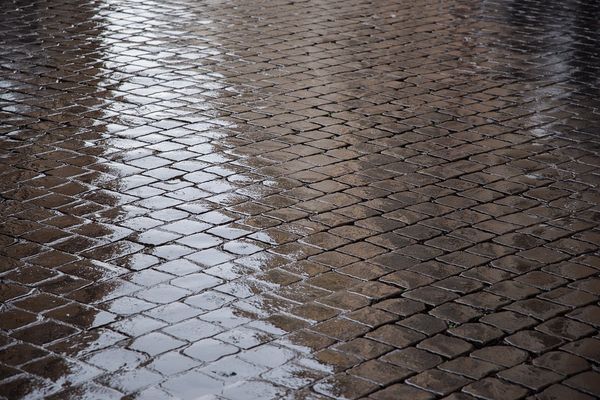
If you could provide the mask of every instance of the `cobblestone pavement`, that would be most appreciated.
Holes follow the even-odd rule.
[[[512,400],[589,400],[600,396],[599,294],[600,187],[600,3],[593,0],[521,1],[212,0],[3,0],[0,16],[0,216],[0,399],[241,399]]]

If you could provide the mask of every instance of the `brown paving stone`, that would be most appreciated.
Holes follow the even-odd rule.
[[[320,321],[328,319],[337,315],[338,311],[332,308],[317,304],[318,303],[308,303],[297,307],[292,310],[291,309],[291,313],[302,318],[308,319],[316,321]]]
[[[442,358],[440,356],[412,347],[401,350],[396,350],[384,356],[382,359],[393,364],[405,367],[418,372],[434,367],[442,362]]]
[[[347,319],[335,318],[314,326],[314,330],[320,333],[334,338],[339,340],[346,341],[361,335],[369,331],[368,326]]]
[[[41,349],[32,346],[27,344],[17,344],[3,349],[2,355],[0,357],[0,361],[5,364],[9,366],[16,366],[27,362],[34,359],[39,358],[47,354],[47,352]]]
[[[509,369],[505,370],[498,373],[497,376],[510,382],[516,383],[534,390],[538,391],[542,388],[562,379],[562,376],[553,372],[544,369],[529,365],[522,364]]]
[[[16,369],[9,367],[5,366],[1,366],[0,369],[0,377],[3,381],[7,378],[11,377],[20,373],[20,371]]]
[[[7,331],[8,330],[18,329],[19,328],[27,325],[37,320],[35,314],[30,313],[22,310],[16,309],[12,309],[0,313],[0,329]]]
[[[473,346],[463,340],[440,334],[438,334],[419,343],[417,347],[443,356],[449,358],[454,358],[471,350]]]
[[[419,302],[408,299],[390,299],[384,300],[375,304],[374,307],[402,316],[408,316],[424,310],[426,308],[424,304]]]
[[[487,290],[497,295],[514,300],[518,300],[526,298],[539,293],[538,289],[526,285],[517,281],[505,281],[494,284]]]
[[[457,300],[457,302],[471,306],[475,308],[478,308],[486,310],[495,310],[499,308],[503,305],[508,303],[511,301],[506,298],[489,293],[485,292],[477,292],[464,296]]]
[[[374,390],[378,386],[366,380],[352,376],[343,374],[345,375],[337,375],[323,380],[317,383],[313,388],[319,393],[340,398],[355,399],[363,396]]]
[[[513,347],[505,346],[489,346],[476,350],[470,356],[506,367],[511,367],[526,361],[528,356],[525,351]]]
[[[472,379],[481,379],[487,375],[499,370],[499,366],[488,362],[470,357],[460,357],[442,364],[437,368],[456,374],[465,376]]]
[[[480,321],[510,333],[517,331],[524,328],[530,327],[536,324],[535,319],[521,314],[510,311],[501,311],[483,316]]]
[[[288,336],[292,343],[299,346],[303,346],[311,349],[315,351],[320,350],[336,342],[334,339],[321,335],[308,331],[298,331]],[[359,354],[353,352],[349,352],[352,354]]]
[[[69,384],[76,384],[84,382],[101,374],[101,370],[88,365],[75,363],[69,360],[54,356],[50,356],[37,360],[22,367],[24,370],[37,376],[52,380],[60,379],[64,375],[66,370],[70,372]]]
[[[559,276],[554,275],[542,272],[543,271],[534,271],[518,277],[515,280],[519,281],[531,286],[545,290],[548,290],[564,284],[567,282]]]
[[[583,371],[589,368],[590,365],[583,358],[560,351],[551,351],[533,360],[533,364],[564,375],[569,375]]]
[[[584,338],[577,341],[569,342],[560,348],[571,353],[587,359],[593,362],[598,362],[600,359],[600,349],[599,345],[600,343],[598,339],[592,337],[588,338]]]
[[[540,295],[540,298],[554,302],[564,306],[573,307],[578,307],[592,303],[596,300],[596,296],[595,296],[590,293],[579,290],[575,290],[567,287],[561,287],[563,288],[558,288]]]
[[[42,395],[50,392],[50,385],[46,382],[38,378],[26,377],[19,377],[16,379],[0,383],[0,392],[11,398],[26,398],[32,396]]]
[[[387,344],[400,348],[406,347],[419,341],[425,337],[425,336],[415,331],[395,325],[385,325],[366,335],[368,337],[381,342]]]
[[[378,383],[384,385],[400,380],[414,373],[411,370],[376,360],[371,360],[349,370],[350,374],[364,378]]]
[[[446,395],[471,382],[471,380],[457,375],[438,370],[433,369],[421,373],[408,379],[407,382],[419,388],[442,395]]]
[[[421,288],[406,292],[404,294],[405,297],[431,305],[435,306],[449,301],[457,298],[459,296],[451,292],[438,288],[430,287]]]
[[[365,307],[348,314],[348,318],[361,323],[367,325],[371,327],[375,327],[389,323],[397,320],[397,316],[391,313],[384,311],[371,307]]]
[[[413,315],[398,322],[398,324],[412,329],[423,333],[427,335],[432,335],[443,331],[447,329],[447,324],[443,320],[430,315],[421,313]]]
[[[448,332],[455,336],[459,337],[466,340],[481,344],[485,344],[498,339],[504,335],[502,331],[489,325],[478,323],[468,323],[449,329]]]
[[[591,325],[596,327],[600,326],[600,307],[594,305],[590,305],[585,307],[579,308],[573,311],[566,315],[568,317]]]
[[[427,285],[433,282],[433,279],[426,276],[409,271],[398,271],[385,275],[379,279],[384,282],[393,284],[402,288],[409,289],[413,289],[418,287]]]
[[[598,373],[594,371],[588,371],[574,376],[564,381],[564,384],[575,389],[596,397],[600,396],[600,386],[598,383]]]
[[[546,400],[562,399],[567,398],[575,400],[590,400],[594,398],[591,396],[575,390],[563,385],[556,384],[549,387],[542,392],[537,395],[535,399]]]
[[[503,381],[493,378],[484,378],[484,379],[473,383],[467,386],[463,389],[466,393],[471,394],[477,397],[492,400],[515,400],[524,397],[527,392],[527,390],[521,387],[503,382]]]
[[[569,309],[561,305],[551,303],[547,301],[535,298],[515,302],[505,307],[506,309],[542,320],[550,318]]]
[[[64,325],[51,321],[47,321],[39,324],[31,325],[13,332],[12,336],[25,342],[38,345],[42,345],[69,336],[77,331],[76,329],[70,326]]]
[[[369,304],[370,300],[364,296],[346,291],[340,291],[328,296],[321,299],[320,302],[327,305],[344,310],[355,310],[363,307]]]
[[[97,327],[112,322],[116,317],[110,313],[76,303],[72,303],[67,305],[50,311],[44,314],[45,316],[83,328],[88,328]]]
[[[13,284],[6,284],[2,283],[0,286],[0,298],[3,302],[17,297],[22,295],[30,291],[23,287]]]
[[[588,325],[584,324],[566,318],[558,317],[547,321],[537,327],[536,329],[542,332],[557,336],[567,340],[574,340],[593,333],[595,329]]]
[[[534,353],[541,353],[554,348],[562,344],[563,340],[555,336],[552,336],[541,332],[528,330],[523,330],[512,335],[506,338],[505,341],[510,344]]]
[[[391,285],[385,284],[381,282],[369,281],[354,286],[351,291],[370,298],[376,301],[390,297],[398,294],[402,291]]]
[[[329,366],[332,370],[337,372],[344,371],[357,365],[361,363],[361,359],[351,354],[341,352],[329,349],[326,349],[315,353],[315,359],[319,362]]]
[[[389,271],[388,269],[380,266],[365,262],[357,262],[349,265],[340,269],[340,273],[341,272],[355,278],[367,280],[372,280],[380,277],[388,273]]]
[[[328,290],[333,291],[337,291],[342,289],[351,287],[359,283],[360,281],[344,275],[332,272],[323,274],[309,280],[308,281],[309,284]]]
[[[465,305],[453,303],[446,303],[431,310],[430,314],[438,318],[446,320],[458,324],[467,322],[482,315],[482,312],[472,307]]]
[[[353,340],[345,343],[343,343],[336,347],[339,350],[357,356],[361,357],[365,359],[371,359],[379,356],[388,352],[393,349],[391,346],[369,339],[363,338],[357,338]]]

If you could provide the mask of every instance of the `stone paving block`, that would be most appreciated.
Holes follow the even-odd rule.
[[[409,378],[407,382],[425,390],[433,392],[440,395],[446,395],[469,383],[471,380],[461,376],[434,369],[423,372],[415,376]]]
[[[439,356],[426,351],[411,347],[403,350],[396,350],[385,355],[382,359],[385,361],[396,365],[403,366],[415,371],[422,371],[433,367],[441,363],[444,360]]]
[[[598,373],[594,371],[588,371],[574,376],[564,381],[564,384],[577,390],[581,391],[590,395],[596,397],[600,395],[600,390],[597,379],[598,377]]]
[[[493,400],[507,399],[515,400],[524,397],[528,391],[521,387],[503,382],[503,381],[493,378],[485,378],[485,379],[475,382],[467,386],[463,390],[467,393],[479,398],[483,398]]]
[[[533,360],[533,364],[564,375],[569,375],[586,370],[590,365],[586,360],[580,357],[559,351],[553,351],[544,354],[541,356]]]
[[[392,325],[386,325],[379,328],[374,331],[367,334],[367,337],[399,348],[403,348],[416,343],[425,338],[426,336],[410,329]]]
[[[501,368],[497,365],[470,357],[461,357],[442,364],[438,367],[442,370],[467,377],[473,379],[481,379],[487,375],[500,369]]]
[[[587,359],[593,362],[597,362],[600,358],[600,350],[598,346],[599,342],[596,338],[591,337],[568,343],[560,348],[564,350]]]
[[[506,367],[511,367],[523,362],[528,359],[528,354],[524,351],[513,347],[505,346],[489,346],[477,350],[472,353],[471,356],[486,361]]]
[[[336,398],[353,399],[359,398],[367,394],[377,388],[377,385],[366,380],[353,376],[343,374],[345,375],[337,375],[325,379],[319,382],[314,386],[314,390],[327,396]]]
[[[544,370],[544,369],[528,365],[522,364],[509,369],[505,370],[498,373],[497,376],[510,382],[516,383],[534,390],[538,391],[542,388],[558,381],[562,379],[562,376],[553,372]]]
[[[380,384],[385,385],[406,377],[413,374],[411,370],[376,360],[370,360],[348,371],[350,374],[370,380]]]
[[[510,344],[525,350],[536,353],[543,353],[561,345],[563,340],[554,336],[549,335],[536,331],[524,330],[506,338],[505,341]]]

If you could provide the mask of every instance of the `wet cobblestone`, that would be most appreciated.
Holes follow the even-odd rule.
[[[445,399],[449,400],[590,399],[599,397],[600,198],[600,65],[599,4],[590,0],[556,2],[495,0],[405,1],[302,1],[4,0],[0,22],[0,399],[223,399]]]

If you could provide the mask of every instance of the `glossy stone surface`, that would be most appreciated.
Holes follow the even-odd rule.
[[[600,111],[600,5],[593,0],[568,0],[560,2],[492,0],[407,1],[323,0],[224,1],[174,0],[4,0],[0,14],[0,399],[179,399],[456,399],[590,399],[598,397],[600,262]]]

